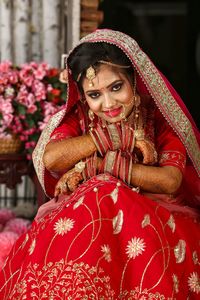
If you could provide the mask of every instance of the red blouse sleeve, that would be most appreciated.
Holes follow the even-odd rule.
[[[74,109],[64,117],[60,125],[52,132],[50,140],[61,140],[68,137],[74,137],[78,136],[82,134],[81,131],[80,125],[78,112],[77,109]]]
[[[156,138],[156,148],[158,153],[158,157],[159,161],[158,162],[160,166],[174,166],[180,169],[182,173],[184,172],[186,163],[186,151],[184,146],[177,135],[169,125],[162,115],[158,109],[156,109],[155,116],[156,123],[155,124],[156,130],[155,134]]]
[[[50,141],[54,140],[57,141],[61,140],[65,138],[75,137],[81,135],[82,133],[80,126],[78,112],[74,109],[68,113],[63,119],[59,126],[52,132],[51,136]],[[62,175],[62,173],[52,172],[51,172],[46,169],[45,170],[45,187],[47,194],[49,197],[53,197],[56,183]]]

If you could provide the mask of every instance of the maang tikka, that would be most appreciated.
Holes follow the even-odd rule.
[[[88,79],[89,83],[89,87],[95,86],[94,85],[94,84],[92,80],[96,77],[96,72],[93,66],[90,66],[86,71],[86,78]]]

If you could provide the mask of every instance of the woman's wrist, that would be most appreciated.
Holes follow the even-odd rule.
[[[70,137],[66,139],[59,141],[54,141],[49,143],[46,147],[43,159],[45,167],[50,171],[59,172],[65,170],[70,169],[77,163],[81,160],[86,158],[93,154],[97,149],[89,134],[77,137]]]

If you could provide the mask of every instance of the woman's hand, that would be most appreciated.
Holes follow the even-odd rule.
[[[149,141],[144,139],[145,140],[136,140],[135,143],[135,148],[139,149],[141,152],[143,156],[143,164],[148,165],[152,165],[156,163],[157,161],[157,153],[156,151],[153,143]]]
[[[83,179],[83,177],[81,173],[75,170],[75,168],[72,169],[64,174],[59,180],[56,185],[54,195],[56,197],[60,195],[60,194],[73,192],[77,188],[79,184]]]

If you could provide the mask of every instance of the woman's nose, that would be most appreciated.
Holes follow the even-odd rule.
[[[104,108],[109,108],[113,107],[116,103],[116,100],[108,94],[104,95],[104,101],[103,99],[104,103],[103,104]]]

